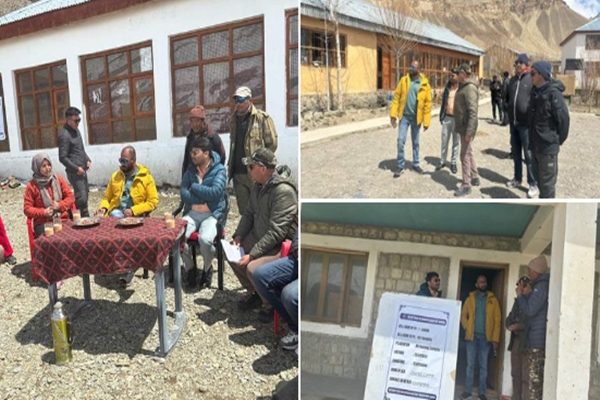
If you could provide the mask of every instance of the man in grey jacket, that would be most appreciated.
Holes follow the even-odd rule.
[[[66,123],[63,128],[58,132],[58,140],[59,160],[65,167],[68,179],[74,189],[75,199],[75,204],[82,217],[89,217],[88,205],[89,183],[88,185],[87,173],[91,165],[91,161],[85,150],[82,137],[78,127],[81,120],[81,111],[74,107],[69,107],[65,112]]]
[[[528,266],[528,274],[531,280],[531,294],[526,296],[524,286],[521,282],[516,288],[517,300],[523,313],[528,319],[528,324],[526,336],[527,343],[529,371],[529,399],[542,399],[545,356],[545,345],[547,324],[549,281],[549,271],[545,255],[541,255],[531,260]]]
[[[473,143],[477,131],[478,123],[478,101],[479,93],[477,77],[472,75],[470,65],[463,64],[458,67],[458,72],[459,88],[456,94],[454,107],[455,129],[461,138],[461,145],[460,158],[462,166],[462,184],[455,192],[455,196],[459,197],[467,195],[471,193],[471,186],[479,186],[480,182],[479,176],[473,153]]]
[[[233,240],[236,245],[242,247],[245,254],[237,264],[230,263],[235,274],[242,285],[248,291],[248,295],[239,302],[239,308],[246,310],[256,308],[262,303],[254,286],[252,277],[255,270],[265,264],[278,258],[283,241],[287,239],[292,240],[297,230],[296,214],[298,205],[297,189],[292,177],[289,167],[282,165],[278,166],[276,157],[272,151],[266,148],[261,148],[253,153],[250,157],[244,157],[242,161],[247,167],[254,184],[250,193],[249,202],[233,235]],[[268,301],[264,300],[263,304],[268,305]]]

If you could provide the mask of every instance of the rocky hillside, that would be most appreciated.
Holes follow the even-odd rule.
[[[560,59],[559,43],[575,29],[586,23],[587,19],[569,8],[563,0],[409,0],[413,9],[419,17],[439,25],[444,26],[485,50],[491,45],[497,44],[543,58]]]

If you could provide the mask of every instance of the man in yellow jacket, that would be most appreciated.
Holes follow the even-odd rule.
[[[478,391],[480,400],[486,400],[487,362],[491,346],[496,354],[500,338],[501,326],[501,313],[498,301],[494,294],[487,290],[487,278],[483,275],[479,275],[475,284],[476,290],[470,293],[463,306],[461,317],[461,324],[465,331],[465,339],[467,343],[467,365],[465,389],[460,399],[469,399],[473,388],[475,361],[477,357],[479,365],[479,380]]]
[[[397,168],[394,171],[394,178],[399,178],[405,168],[404,146],[406,141],[409,126],[411,129],[411,135],[413,155],[412,169],[419,174],[423,172],[419,165],[419,131],[422,124],[425,132],[430,126],[432,102],[431,89],[427,78],[419,72],[419,61],[412,61],[408,75],[401,78],[395,90],[390,112],[391,126],[396,129],[398,119],[400,122],[399,126],[398,141]]]

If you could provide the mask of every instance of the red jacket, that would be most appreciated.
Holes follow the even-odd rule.
[[[51,218],[46,217],[44,213],[46,208],[43,202],[40,190],[34,181],[30,181],[27,185],[24,197],[24,214],[28,217],[33,219],[33,225],[36,226],[48,222],[52,222]],[[62,219],[69,219],[69,215],[67,211],[71,208],[74,203],[74,195],[70,187],[61,175],[56,174],[62,191],[62,199],[59,204]],[[48,192],[51,199],[53,198],[52,188],[49,184],[46,189]]]

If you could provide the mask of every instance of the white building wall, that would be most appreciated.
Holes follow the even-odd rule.
[[[286,80],[285,57],[286,23],[285,10],[299,7],[296,0],[256,0],[249,2],[226,0],[215,2],[204,0],[158,0],[113,13],[21,37],[0,41],[0,70],[3,80],[6,108],[6,118],[11,146],[10,153],[0,153],[0,175],[26,178],[31,175],[31,157],[40,151],[45,151],[50,155],[58,172],[65,172],[59,163],[57,149],[23,151],[19,126],[14,71],[65,59],[67,63],[71,104],[84,111],[84,120],[80,127],[92,165],[89,175],[90,183],[105,185],[112,172],[118,168],[117,160],[124,144],[89,145],[79,56],[108,50],[151,40],[153,53],[157,140],[132,143],[138,154],[138,162],[150,167],[158,184],[167,183],[179,185],[185,138],[172,138],[172,100],[169,38],[175,35],[262,15],[264,19],[264,59],[266,98],[266,110],[274,119],[279,137],[277,155],[280,163],[289,165],[297,178],[298,160],[298,127],[286,127]],[[228,152],[229,148],[229,134],[221,135]]]
[[[584,61],[600,61],[600,50],[585,50],[586,34],[576,34],[567,42],[561,47],[561,70],[565,72],[566,59],[584,59]],[[568,73],[576,75],[576,89],[581,88],[582,76],[582,71],[572,71]]]

